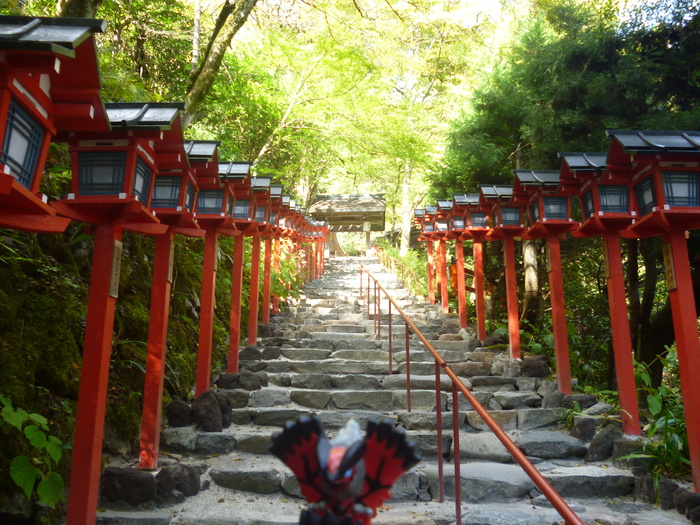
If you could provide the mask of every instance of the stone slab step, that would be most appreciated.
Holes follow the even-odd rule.
[[[363,331],[362,333],[354,333],[342,332],[338,333],[326,332],[319,332],[311,333],[311,338],[318,339],[338,340],[355,339],[367,339],[370,335]]]
[[[367,333],[365,328],[362,326],[354,324],[335,324],[333,325],[325,325],[324,329],[326,332],[335,333],[341,333],[345,334],[352,333],[362,334]]]

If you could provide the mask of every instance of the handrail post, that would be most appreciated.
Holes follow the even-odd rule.
[[[454,477],[455,491],[456,525],[461,525],[461,484],[460,451],[459,428],[459,400],[457,386],[453,381],[452,388],[453,416],[453,446],[454,452],[453,456],[454,460]]]
[[[437,432],[438,476],[439,498],[440,503],[444,502],[444,472],[443,439],[442,416],[442,404],[441,377],[440,378],[441,369],[440,365],[436,359],[435,364],[436,388],[436,420]]]
[[[376,328],[377,340],[381,340],[381,302],[379,286],[377,281],[375,279],[375,318]]]
[[[364,269],[362,265],[361,264],[360,271],[360,291],[359,296],[361,300],[363,297],[363,273]]]
[[[370,274],[368,270],[367,273],[367,295],[366,299],[367,313],[367,318],[369,321],[370,317]]]
[[[391,308],[392,304],[390,300],[388,302],[388,319],[389,325],[388,340],[389,362],[389,375],[393,374],[393,355],[392,342],[393,338],[392,321],[392,315]]]
[[[407,412],[411,414],[411,389],[410,366],[409,336],[409,326],[407,322],[405,325],[405,341],[406,363],[406,377],[407,399]]]

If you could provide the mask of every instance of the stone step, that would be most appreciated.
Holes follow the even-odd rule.
[[[317,332],[311,333],[311,338],[318,339],[338,340],[355,339],[366,339],[370,335],[363,331],[361,333],[339,332]]]
[[[335,325],[326,325],[324,328],[326,332],[333,333],[343,333],[345,334],[350,333],[354,333],[363,334],[367,333],[364,327],[354,324],[337,324]]]

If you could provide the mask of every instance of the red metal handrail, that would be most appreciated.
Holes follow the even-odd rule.
[[[461,484],[459,438],[459,409],[458,392],[462,393],[482,419],[534,483],[551,503],[568,525],[585,525],[582,521],[541,473],[536,468],[467,388],[440,355],[376,278],[361,264],[360,282],[364,272],[368,277],[367,292],[368,314],[370,298],[369,291],[370,278],[375,284],[375,294],[373,298],[375,309],[375,326],[381,322],[380,298],[379,291],[383,292],[390,304],[394,306],[405,322],[406,330],[406,342],[407,409],[410,413],[410,365],[409,332],[413,332],[433,356],[435,360],[437,412],[439,497],[442,503],[444,499],[444,490],[442,444],[441,388],[440,377],[442,368],[452,382],[453,410],[453,442],[454,446],[456,523],[461,525]],[[389,338],[390,356],[392,355],[392,339]],[[389,331],[392,331],[391,316],[389,322]]]

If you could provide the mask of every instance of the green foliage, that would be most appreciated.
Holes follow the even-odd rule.
[[[636,363],[636,375],[641,393],[645,395],[646,409],[643,414],[648,421],[643,428],[646,435],[643,452],[626,456],[625,459],[642,457],[651,459],[650,469],[655,476],[684,477],[690,473],[690,464],[685,417],[683,409],[683,401],[678,382],[677,367],[674,350],[670,350],[668,359],[661,358],[665,373],[665,382],[656,389],[652,384],[651,377],[647,366]]]
[[[405,285],[413,294],[426,296],[428,292],[427,269],[425,253],[417,250],[409,249],[405,255],[401,255],[399,250],[386,240],[382,239],[375,242],[385,253],[389,258],[402,264],[410,271],[405,277]],[[398,266],[392,269],[398,277],[402,271]]]
[[[22,434],[32,449],[29,455],[17,455],[10,464],[9,473],[15,484],[21,488],[27,498],[31,499],[36,496],[39,501],[53,508],[59,500],[64,500],[63,494],[64,484],[63,479],[60,474],[53,470],[60,462],[63,450],[63,442],[54,435],[48,434],[49,428],[47,419],[39,414],[27,412],[21,409],[13,407],[10,398],[0,395],[0,402],[3,406],[0,416],[0,430],[5,434],[12,432]]]

